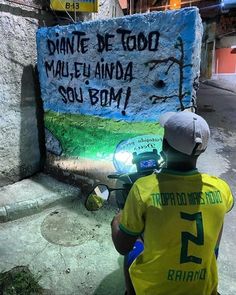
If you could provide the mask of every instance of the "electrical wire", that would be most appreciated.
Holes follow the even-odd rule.
[[[73,19],[66,9],[62,11],[64,11],[66,12],[66,13],[72,21],[74,23],[76,23],[76,20]],[[62,7],[63,8],[64,8],[63,5],[62,1],[60,0],[58,0]],[[73,3],[75,3],[74,0]]]

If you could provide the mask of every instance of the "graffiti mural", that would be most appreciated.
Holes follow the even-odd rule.
[[[170,70],[172,66],[177,65],[179,69],[179,78],[178,93],[174,93],[176,94],[162,96],[154,95],[151,96],[150,99],[152,102],[152,104],[157,104],[158,100],[162,100],[164,103],[167,99],[171,98],[176,97],[179,99],[180,106],[179,108],[182,112],[185,108],[185,107],[182,101],[185,96],[190,95],[190,91],[187,91],[183,92],[184,68],[188,67],[192,67],[192,64],[185,64],[184,51],[184,46],[183,41],[181,37],[178,37],[177,40],[176,44],[174,46],[176,49],[180,51],[180,57],[178,58],[174,57],[176,56],[171,56],[167,58],[160,60],[151,60],[146,64],[151,65],[149,70],[154,70],[160,63],[169,64],[166,70],[165,71],[165,75],[168,75]],[[157,81],[154,85],[158,88],[164,87],[165,83],[161,80]],[[189,107],[189,105],[186,106]]]
[[[196,80],[199,74],[201,38],[202,34],[202,25],[197,8],[187,8],[181,10],[141,14],[106,20],[86,22],[48,28],[40,28],[37,33],[38,65],[42,97],[44,105],[47,142],[47,149],[61,166],[66,167],[65,163],[77,161],[72,170],[87,174],[97,167],[104,168],[104,173],[114,169],[112,162],[114,152],[119,143],[134,137],[156,135],[162,136],[163,131],[158,122],[159,117],[163,112],[184,110],[194,106],[196,94]]]

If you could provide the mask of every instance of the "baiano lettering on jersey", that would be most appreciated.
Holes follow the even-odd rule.
[[[170,281],[174,281],[189,282],[203,280],[205,280],[206,276],[206,268],[203,269],[191,271],[185,271],[181,270],[169,269],[167,276],[167,279]]]

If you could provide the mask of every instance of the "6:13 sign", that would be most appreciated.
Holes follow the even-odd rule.
[[[79,4],[77,1],[76,3],[66,2],[65,5],[66,10],[70,10],[68,11],[73,10],[79,10]]]

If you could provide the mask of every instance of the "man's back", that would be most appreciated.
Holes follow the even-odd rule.
[[[206,121],[200,116],[189,111],[164,113],[158,121],[164,129],[164,134],[162,147],[165,158],[165,167],[172,170],[162,169],[160,174],[139,179],[133,186],[127,199],[123,212],[114,217],[112,223],[112,237],[114,245],[119,253],[129,255],[135,253],[135,246],[138,237],[144,232],[144,252],[136,254],[135,259],[131,266],[125,261],[125,274],[127,293],[139,295],[216,295],[218,281],[215,252],[215,248],[219,243],[225,213],[230,210],[233,205],[233,197],[227,184],[221,179],[204,174],[200,174],[195,168],[199,156],[206,150],[210,135],[210,130]]]
[[[189,172],[179,172],[163,169],[162,173],[153,175],[139,179],[133,187],[126,202],[121,221],[120,228],[130,234],[136,234],[144,232],[144,252],[135,260],[130,269],[131,278],[137,295],[165,295],[169,294],[194,295],[217,295],[217,285],[218,281],[215,252],[218,236],[221,230],[225,213],[230,210],[233,204],[233,198],[227,184],[218,178],[198,173],[196,169]]]

